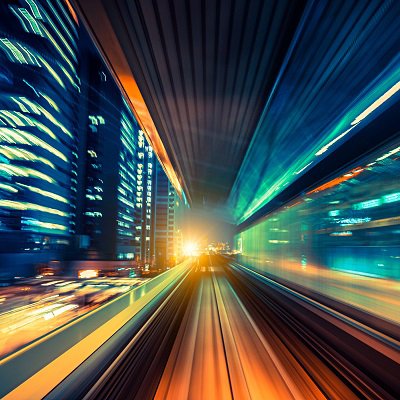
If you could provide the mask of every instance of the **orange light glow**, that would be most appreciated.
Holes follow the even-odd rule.
[[[76,24],[79,25],[79,22],[76,14],[69,0],[64,0],[68,8],[68,9]]]
[[[79,271],[78,276],[79,278],[84,279],[94,278],[98,276],[98,271],[96,270],[81,270],[83,271]]]
[[[118,78],[127,96],[135,116],[145,135],[148,141],[158,158],[164,170],[180,197],[182,196],[182,187],[177,175],[172,165],[166,150],[151,116],[136,82],[131,74],[125,75],[127,74],[118,74]]]
[[[333,187],[336,186],[341,183],[351,179],[355,177],[361,173],[365,169],[361,167],[357,167],[347,173],[332,180],[316,188],[311,191],[307,192],[307,194],[317,193],[322,191]]]
[[[188,242],[184,244],[183,249],[183,254],[186,256],[197,256],[199,252],[199,247],[197,243],[192,242]]]

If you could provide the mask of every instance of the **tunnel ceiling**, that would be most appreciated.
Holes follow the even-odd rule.
[[[173,163],[181,173],[193,202],[210,203],[226,201],[247,148],[293,36],[304,7],[303,1],[236,1],[162,0],[124,1],[106,0],[96,8],[96,13],[106,12],[131,67],[134,76],[161,137]],[[91,25],[96,15],[90,14],[88,19]],[[79,1],[83,9],[87,1]]]
[[[400,2],[386,1],[361,2],[356,0],[341,2],[274,0],[231,1],[227,0],[77,0],[75,4],[119,82],[126,92],[130,90],[130,82],[135,82],[182,185],[194,203],[209,206],[228,204],[237,223],[241,223],[315,165],[338,145],[363,127],[365,117],[362,113],[377,99],[395,86],[399,76],[399,50],[397,35]]]

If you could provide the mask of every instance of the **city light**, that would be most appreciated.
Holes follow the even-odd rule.
[[[399,81],[373,103],[354,120],[351,124],[351,125],[355,125],[357,124],[364,119],[380,106],[394,95],[400,90],[400,81]]]
[[[81,270],[83,271],[79,271],[78,276],[82,279],[89,279],[94,278],[98,276],[98,271],[96,270]]]
[[[400,1],[227,1],[172,1],[2,0],[0,10],[0,399],[181,399],[313,399],[398,398],[400,305],[400,34]]]
[[[186,256],[197,256],[199,251],[199,247],[197,243],[193,242],[188,242],[183,245],[183,254]]]

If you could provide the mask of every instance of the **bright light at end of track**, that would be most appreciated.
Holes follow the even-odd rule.
[[[183,248],[183,252],[185,256],[194,256],[198,255],[198,246],[196,243],[192,242],[188,242],[184,244]]]

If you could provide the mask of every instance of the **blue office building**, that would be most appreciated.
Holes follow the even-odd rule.
[[[86,41],[83,33],[81,52],[86,55],[81,64],[82,92],[80,99],[80,113],[84,118],[79,124],[87,128],[80,130],[77,216],[77,230],[75,243],[81,249],[73,255],[75,260],[90,260],[90,265],[97,268],[105,265],[103,261],[116,261],[112,265],[133,267],[151,262],[152,231],[151,227],[153,202],[152,187],[153,168],[152,170],[153,153],[135,117],[96,50]]]
[[[32,262],[32,252],[39,254],[45,250],[47,258],[56,257],[64,247],[68,246],[70,236],[75,233],[75,209],[77,186],[77,141],[76,110],[80,87],[80,82],[77,71],[78,65],[78,21],[68,6],[60,0],[50,2],[30,0],[6,1],[0,3],[0,238],[0,250],[3,255],[12,253],[14,262],[18,254],[23,258],[28,251]]]
[[[120,147],[118,159],[118,172],[119,176],[117,202],[118,211],[117,220],[117,259],[133,259],[138,257],[140,253],[140,242],[136,238],[136,227],[140,224],[141,210],[136,207],[138,185],[142,183],[137,181],[138,177],[137,174],[139,145],[142,146],[142,142],[137,141],[137,136],[140,129],[137,122],[130,109],[124,101],[121,114]]]
[[[160,163],[156,162],[155,187],[155,198],[154,217],[155,221],[154,225],[155,237],[154,242],[155,266],[162,269],[172,267],[178,263],[182,256],[182,234],[180,224],[180,217],[184,211],[185,203],[178,195],[176,191],[166,175]]]

